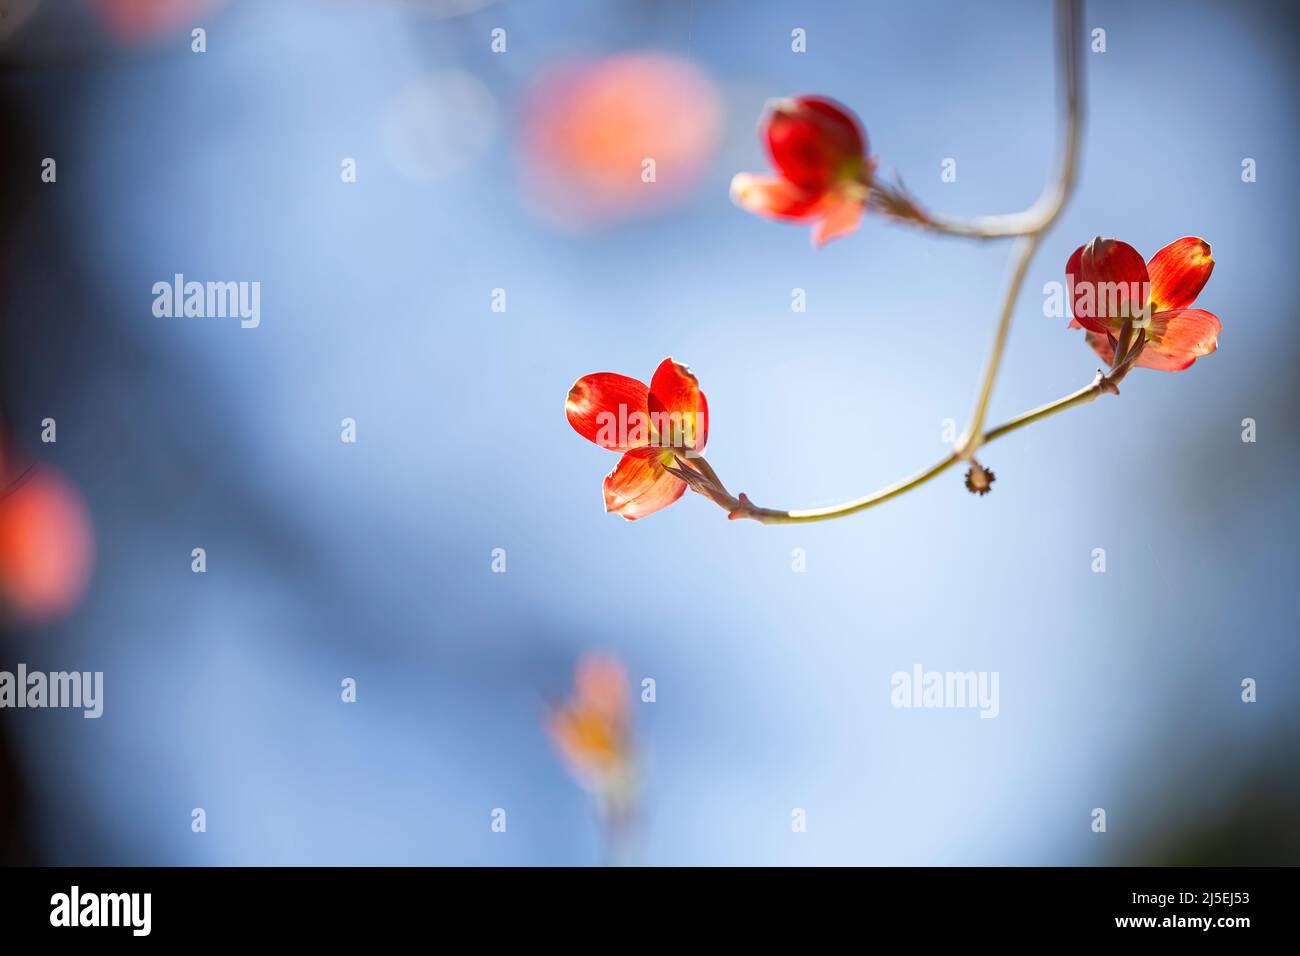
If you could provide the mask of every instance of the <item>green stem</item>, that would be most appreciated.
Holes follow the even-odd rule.
[[[1074,407],[1092,402],[1107,391],[1106,379],[1100,378],[1089,385],[1057,400],[1026,412],[986,432],[983,437],[983,442],[987,443],[1019,429]]]
[[[988,358],[970,423],[956,446],[958,457],[970,461],[982,442],[985,420],[994,385],[1000,369],[1019,293],[1033,257],[1046,233],[1056,221],[1071,193],[1075,184],[1083,110],[1082,62],[1079,51],[1082,17],[1082,0],[1059,0],[1057,8],[1058,62],[1061,66],[1065,103],[1065,142],[1057,174],[1045,189],[1038,203],[1026,214],[1011,276],[1004,298],[992,349]]]
[[[1015,261],[995,333],[994,343],[989,355],[971,420],[964,434],[957,444],[957,456],[965,461],[971,459],[983,440],[981,436],[994,384],[999,373],[1019,293],[1029,266],[1041,240],[1042,232],[1035,232],[1020,239],[1017,244]]]
[[[743,509],[739,515],[733,512],[732,517],[751,517],[766,524],[779,524],[802,523],[844,517],[877,505],[919,487],[945,471],[960,460],[954,451],[944,459],[916,475],[893,484],[864,497],[839,505],[825,508],[782,511],[767,509],[753,509],[754,514],[750,514]]]
[[[1132,363],[1117,368],[1108,376],[1099,371],[1094,383],[1056,401],[1027,412],[986,432],[984,425],[993,389],[1001,365],[1018,297],[1031,262],[1047,230],[1055,223],[1075,185],[1083,110],[1082,63],[1079,51],[1082,20],[1082,0],[1058,0],[1056,17],[1058,54],[1064,97],[1064,141],[1058,170],[1035,205],[1021,213],[965,221],[936,216],[924,211],[900,186],[874,185],[873,201],[886,214],[938,232],[975,238],[1019,237],[1013,267],[969,426],[948,456],[921,472],[858,499],[827,508],[786,511],[755,507],[744,494],[734,499],[710,469],[695,467],[707,480],[697,480],[688,469],[673,471],[727,511],[731,519],[748,518],[770,524],[789,524],[834,519],[866,510],[925,484],[959,462],[972,460],[979,446],[1077,405],[1089,403],[1105,392],[1118,393],[1117,385]]]
[[[840,518],[871,508],[923,485],[963,460],[958,451],[954,450],[949,455],[923,471],[857,499],[837,505],[818,509],[782,510],[755,507],[743,493],[729,516],[734,519],[748,518],[767,524],[792,524]],[[1118,382],[1123,376],[1123,371],[1109,377],[1100,371],[1091,384],[1059,399],[1031,410],[987,431],[981,436],[980,444],[985,444],[1032,424],[1074,407],[1090,403],[1104,393],[1118,394]]]

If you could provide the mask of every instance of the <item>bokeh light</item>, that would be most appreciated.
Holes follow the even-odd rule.
[[[90,7],[99,18],[110,35],[122,44],[145,44],[160,41],[184,29],[203,26],[200,20],[221,5],[224,0],[86,0]]]
[[[92,555],[92,537],[88,511],[74,486],[50,467],[36,465],[15,479],[0,492],[0,606],[25,624],[42,624],[68,613],[81,597],[89,578]]]
[[[665,53],[637,52],[616,55],[592,62],[569,63],[553,68],[540,79],[524,102],[521,164],[528,197],[539,212],[553,222],[572,227],[600,226],[637,214],[668,209],[698,180],[716,151],[722,122],[722,106],[712,81],[697,65]],[[653,160],[653,182],[647,182],[646,160]]]

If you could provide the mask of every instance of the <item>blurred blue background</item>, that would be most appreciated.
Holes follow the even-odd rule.
[[[1045,3],[745,3],[723,2],[500,3],[461,13],[441,3],[226,3],[149,42],[120,43],[80,4],[39,4],[0,46],[6,141],[0,388],[15,439],[68,474],[85,494],[97,536],[97,573],[78,611],[57,626],[0,636],[0,668],[103,670],[106,711],[0,711],[18,777],[21,859],[58,864],[590,864],[601,858],[590,802],[559,765],[539,720],[586,648],[609,648],[658,686],[656,703],[633,703],[646,792],[640,859],[649,864],[1008,864],[1297,861],[1297,466],[1296,15],[1284,4],[1090,2],[1084,26],[1106,29],[1107,52],[1085,54],[1087,112],[1078,191],[1031,266],[990,417],[995,422],[1088,383],[1097,364],[1080,335],[1042,313],[1044,283],[1060,281],[1068,253],[1096,234],[1122,237],[1147,255],[1183,234],[1207,238],[1218,265],[1197,303],[1223,320],[1219,351],[1181,374],[1139,370],[1110,398],[996,442],[981,457],[999,478],[987,499],[966,494],[957,470],[894,503],[842,521],[793,528],[732,521],[698,495],[634,524],[601,512],[600,481],[616,459],[572,433],[560,405],[577,376],[607,369],[646,379],[666,354],[692,365],[711,403],[709,459],[729,485],[768,507],[808,508],[860,496],[941,458],[943,421],[969,415],[1007,274],[1010,244],[934,237],[869,216],[857,234],[815,251],[805,229],[759,220],[728,201],[731,175],[768,168],[754,129],[768,97],[815,91],[839,99],[861,115],[874,153],[929,206],[957,216],[1019,210],[1034,201],[1058,156],[1051,6]],[[670,206],[584,230],[558,226],[530,202],[519,133],[537,80],[567,58],[653,50],[693,62],[715,87],[722,126],[700,178]],[[919,663],[929,670],[1000,672],[1001,716],[891,708],[890,675]],[[261,281],[262,324],[153,317],[151,287],[178,271],[192,279]],[[58,419],[58,445],[38,443],[43,417]],[[57,185],[38,182],[43,156],[58,158]],[[207,53],[190,52],[190,26],[207,28]],[[340,704],[339,680],[357,679],[358,703]],[[1242,678],[1258,680],[1259,703],[1240,702]],[[190,573],[193,547],[207,548],[208,573]],[[490,53],[492,28],[507,29],[508,53]],[[359,423],[355,446],[339,441],[343,417]],[[357,159],[358,182],[340,182],[342,158]],[[1108,833],[1091,833],[1092,808],[1106,808]],[[790,52],[792,28],[807,30],[807,54]],[[491,573],[492,549],[507,549],[508,573]],[[191,833],[191,808],[206,809],[208,832]],[[791,832],[791,809],[807,810],[807,833]],[[490,311],[492,289],[508,290],[507,312]],[[489,829],[495,807],[508,810],[508,832]],[[1258,182],[1241,182],[1244,157],[1258,161]],[[939,181],[945,157],[957,159],[957,182]],[[1258,422],[1258,442],[1241,442],[1244,417]],[[790,310],[794,287],[807,290],[807,312]]]

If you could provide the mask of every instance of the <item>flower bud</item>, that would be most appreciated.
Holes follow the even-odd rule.
[[[837,183],[857,179],[869,170],[865,163],[866,139],[855,118],[844,108],[830,99],[816,96],[802,96],[772,101],[765,129],[766,143],[774,164],[786,180],[809,192],[820,193]]]

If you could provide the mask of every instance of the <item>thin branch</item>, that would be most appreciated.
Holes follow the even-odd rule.
[[[877,185],[872,188],[872,200],[888,214],[948,234],[985,238],[1019,236],[1010,277],[970,424],[950,454],[931,467],[861,498],[828,508],[785,511],[755,507],[744,494],[733,498],[710,468],[705,476],[697,466],[689,475],[685,468],[679,474],[692,488],[726,509],[731,519],[746,518],[772,524],[797,523],[837,518],[859,512],[913,490],[962,461],[973,461],[976,450],[986,443],[1065,410],[1091,402],[1104,393],[1118,394],[1118,384],[1132,367],[1141,351],[1140,341],[1131,354],[1117,355],[1110,373],[1098,372],[1092,384],[987,431],[983,430],[993,387],[999,372],[1019,294],[1031,262],[1047,230],[1055,223],[1075,185],[1083,111],[1082,62],[1081,58],[1082,0],[1058,0],[1056,15],[1057,56],[1064,99],[1064,141],[1056,175],[1047,184],[1037,203],[1022,213],[969,220],[957,220],[934,216],[921,209],[900,186]]]
[[[733,499],[723,491],[723,496],[693,486],[727,510],[731,519],[749,518],[767,524],[803,523],[844,517],[873,507],[921,486],[963,460],[956,450],[921,472],[860,498],[837,505],[818,509],[782,510],[755,507],[744,493]],[[1074,407],[1090,403],[1105,393],[1119,395],[1118,384],[1131,369],[1136,356],[1132,356],[1107,374],[1099,369],[1092,383],[1059,399],[1024,413],[984,433],[981,437],[981,444],[986,444],[1010,433]]]
[[[971,420],[962,436],[956,444],[956,454],[965,461],[971,459],[981,443],[978,439],[983,427],[994,384],[999,373],[1019,294],[1032,259],[1041,241],[1042,232],[1034,232],[1017,240],[1011,276],[1005,293],[992,347],[988,357]]]
[[[1065,143],[1057,177],[1046,188],[1038,203],[1030,210],[1036,217],[1019,242],[993,343],[970,422],[956,446],[956,451],[961,460],[970,460],[980,445],[989,403],[1007,342],[1017,300],[1031,261],[1048,229],[1054,224],[1073,189],[1075,181],[1083,111],[1080,44],[1082,13],[1082,0],[1057,0],[1058,61],[1061,65],[1065,102]]]
[[[878,181],[872,184],[871,199],[874,208],[895,219],[933,231],[966,238],[989,239],[1025,236],[1043,232],[1052,224],[1067,200],[1075,183],[1083,114],[1082,60],[1078,42],[1082,34],[1082,0],[1058,0],[1056,15],[1058,50],[1057,60],[1064,103],[1064,142],[1056,172],[1034,204],[1022,212],[965,219],[933,213],[925,209],[897,179],[893,184]]]
[[[819,509],[783,510],[756,507],[744,493],[733,497],[704,458],[676,456],[676,466],[666,470],[727,511],[730,519],[752,519],[767,524],[787,524],[829,520],[860,512],[918,488],[962,461],[972,461],[977,448],[1000,437],[1074,407],[1092,402],[1102,394],[1119,394],[1118,384],[1133,366],[1141,352],[1145,336],[1140,336],[1132,349],[1115,355],[1110,373],[1098,372],[1092,383],[1057,400],[1024,413],[986,432],[984,424],[993,386],[999,371],[1018,297],[1031,261],[1046,231],[1053,225],[1074,188],[1083,111],[1080,49],[1082,0],[1058,0],[1056,18],[1059,66],[1064,94],[1064,144],[1056,176],[1048,183],[1038,201],[1023,213],[963,221],[934,216],[923,211],[900,186],[872,185],[872,201],[886,213],[944,233],[982,238],[1018,236],[1011,274],[970,426],[948,455],[925,470],[852,501]]]

